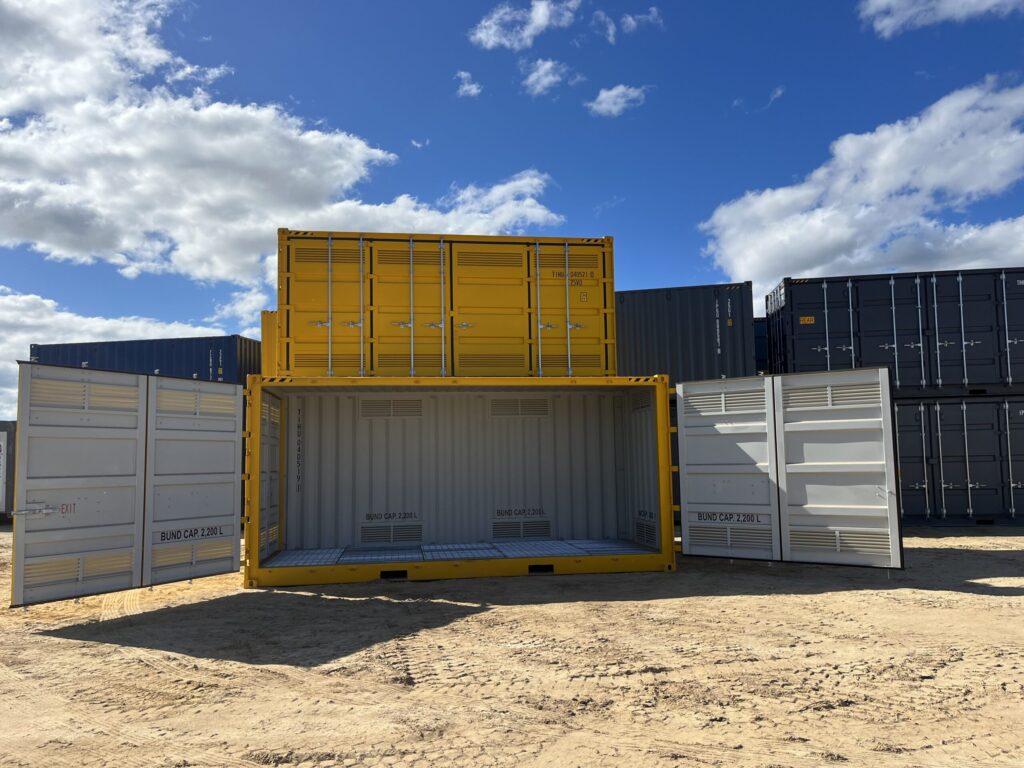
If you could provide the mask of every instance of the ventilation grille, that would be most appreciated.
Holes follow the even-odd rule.
[[[684,394],[684,414],[689,415],[702,415],[747,412],[764,412],[766,408],[764,389],[752,391],[740,391],[713,393],[704,393]]]
[[[739,549],[771,549],[772,545],[772,534],[771,530],[762,528],[749,528],[731,527],[727,529],[729,538],[729,547]]]
[[[551,520],[503,521],[492,522],[492,539],[551,538]]]
[[[688,530],[689,543],[691,546],[712,547],[728,547],[728,531],[724,528],[701,526],[690,526]]]
[[[522,268],[524,260],[523,253],[507,253],[473,252],[462,251],[458,255],[457,265],[467,267],[491,267]]]
[[[646,546],[655,547],[657,542],[656,529],[653,523],[647,521],[637,520],[635,523],[635,540],[639,543]]]
[[[46,379],[33,379],[31,386],[31,406],[82,409],[136,411],[139,403],[139,387]]]
[[[158,389],[156,409],[161,413],[174,413],[198,415],[234,415],[236,406],[235,399],[231,395],[167,389]]]
[[[790,545],[793,550],[826,550],[834,552],[839,551],[839,542],[838,531],[790,531]]]
[[[423,400],[407,398],[405,399],[360,399],[360,416],[366,418],[413,417],[422,417]]]
[[[328,362],[328,358],[326,353],[321,354],[309,353],[298,353],[294,355],[294,366],[305,368],[307,367],[318,368],[326,370]],[[357,352],[354,354],[332,354],[332,365],[336,367],[350,367],[357,368],[359,364],[359,356]]]
[[[316,246],[301,246],[293,247],[292,252],[293,260],[297,263],[319,263],[326,264],[328,260],[327,244]],[[360,259],[358,247],[342,247],[337,244],[332,244],[331,257],[332,264],[358,264]]]
[[[541,416],[548,416],[550,412],[550,400],[542,398],[495,398],[490,401],[490,416],[495,417]]]
[[[407,248],[403,250],[390,250],[378,249],[376,253],[376,262],[381,265],[390,265],[409,266],[409,253]],[[431,251],[418,251],[414,249],[413,258],[414,267],[431,267],[438,268],[440,264],[440,256],[438,250]]]
[[[277,401],[263,401],[261,404],[261,420],[265,423],[276,426],[280,424],[280,415],[281,411],[280,406]]]
[[[600,263],[598,255],[575,255],[569,254],[569,270],[596,270]],[[540,259],[540,266],[544,269],[565,269],[565,258],[564,253],[557,255],[547,255],[541,254]]]
[[[469,368],[525,368],[525,363],[523,355],[509,354],[460,354],[458,360],[458,365]]]
[[[858,384],[826,385],[785,390],[783,394],[784,408],[821,408],[845,406],[876,406],[881,404],[881,394],[880,383],[876,381],[871,383]]]
[[[407,353],[383,353],[378,355],[378,365],[382,367],[403,367],[408,369],[410,362],[410,355]],[[441,359],[440,354],[423,354],[416,352],[414,362],[417,369],[421,367],[440,367]]]
[[[868,555],[888,556],[890,552],[890,540],[888,531],[839,531],[839,551]]]
[[[572,356],[572,363],[574,367],[600,367],[602,362],[600,354],[578,354],[574,353]],[[550,354],[544,353],[542,356],[542,364],[546,367],[559,368],[568,368],[568,354]]]
[[[422,542],[422,524],[381,525],[363,526],[360,530],[360,543],[365,544],[416,543]]]

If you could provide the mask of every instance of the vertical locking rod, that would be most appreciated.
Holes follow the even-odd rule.
[[[536,269],[535,273],[536,289],[537,342],[537,368],[539,377],[543,377],[542,342],[541,336],[542,332],[541,309],[540,249],[539,248],[539,242],[535,240],[535,259]]]
[[[332,236],[328,236],[327,247],[327,302],[328,306],[327,319],[328,340],[327,341],[327,376],[331,377],[334,376],[332,351],[333,331],[333,309],[332,292],[333,284],[332,243],[333,239]]]
[[[364,285],[364,238],[360,235],[359,242],[359,319],[356,326],[359,330],[359,343],[360,355],[359,376],[363,378],[366,374],[365,361],[365,329],[364,325],[365,319]]]
[[[440,286],[440,305],[441,309],[440,326],[441,357],[440,360],[440,373],[441,377],[447,376],[446,363],[446,348],[447,344],[446,327],[445,274],[444,241],[441,236],[439,246]]]
[[[415,348],[414,339],[415,329],[414,296],[414,242],[412,236],[409,239],[409,292],[410,306],[409,310],[410,352],[410,376],[415,376],[415,361],[414,352]]]
[[[569,262],[569,246],[567,241],[564,241],[565,280],[566,334],[567,352],[567,376],[573,376],[572,360],[571,337],[572,324],[570,314]]]

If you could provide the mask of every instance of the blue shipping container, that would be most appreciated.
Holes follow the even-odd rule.
[[[237,335],[229,336],[54,344],[31,344],[30,361],[46,364],[145,374],[244,384],[248,374],[260,373],[260,342]]]

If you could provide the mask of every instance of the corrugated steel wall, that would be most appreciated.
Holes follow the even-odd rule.
[[[164,376],[243,384],[247,375],[260,372],[260,342],[237,335],[230,336],[55,344],[33,344],[29,350],[32,361],[44,364],[78,367],[143,374],[158,374]]]
[[[620,375],[640,375],[669,374],[671,384],[689,381],[750,376],[755,374],[752,287],[750,282],[742,283],[616,292],[616,324],[618,371]]]
[[[517,539],[632,539],[652,547],[660,546],[656,417],[650,393],[632,390],[546,391],[415,391],[287,394],[283,396],[287,437],[285,537],[287,549],[391,544],[464,543]]]

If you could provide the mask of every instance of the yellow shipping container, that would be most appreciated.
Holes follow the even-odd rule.
[[[247,392],[246,473],[245,581],[248,588],[365,581],[391,576],[412,580],[545,573],[600,573],[674,570],[674,556],[667,378],[663,376],[566,378],[249,377]]]
[[[299,231],[280,229],[278,242],[279,304],[277,335],[277,375],[291,376],[598,376],[615,375],[613,238],[557,238]]]

